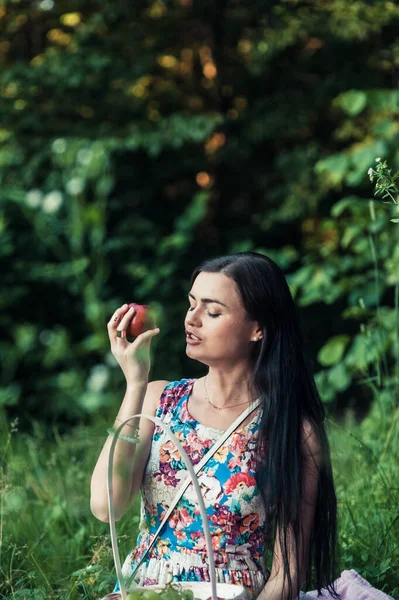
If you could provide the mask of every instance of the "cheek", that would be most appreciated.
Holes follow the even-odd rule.
[[[219,317],[220,318],[213,319],[213,323],[212,324],[214,329],[215,329],[219,332],[229,332],[230,335],[234,335],[234,325],[230,320]]]
[[[218,329],[217,333],[220,337],[221,344],[227,347],[235,350],[242,349],[248,345],[249,335],[248,330],[232,319],[227,321]]]
[[[218,338],[220,344],[229,347],[234,348],[242,344],[243,338],[243,333],[237,325],[235,321],[230,319],[222,320],[214,326],[214,333]]]

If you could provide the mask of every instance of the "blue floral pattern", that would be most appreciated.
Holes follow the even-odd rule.
[[[246,587],[250,595],[257,595],[267,579],[263,565],[265,514],[259,491],[255,479],[255,447],[259,429],[260,411],[256,412],[250,423],[237,429],[208,461],[198,476],[208,515],[218,582],[240,584]],[[189,485],[135,576],[135,581],[140,585],[164,584],[171,581],[209,581],[207,551],[199,507],[193,486]],[[142,487],[141,518],[136,546],[125,560],[121,571],[127,576],[132,572],[147,548],[175,495],[180,482],[187,477],[187,470],[179,452],[161,428],[155,425],[150,456],[145,470]],[[196,379],[183,379],[168,384],[162,393],[156,415],[167,424],[178,438],[195,466],[224,431],[203,425],[193,418],[189,412],[188,400]],[[117,583],[114,591],[120,590]]]

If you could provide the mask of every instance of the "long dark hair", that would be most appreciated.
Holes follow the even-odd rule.
[[[267,256],[252,252],[241,252],[208,260],[195,269],[191,277],[191,287],[200,272],[223,273],[234,281],[244,307],[250,319],[258,322],[263,331],[263,338],[253,345],[251,357],[252,365],[252,383],[257,393],[263,400],[263,409],[258,440],[258,452],[259,460],[256,477],[266,511],[265,544],[270,549],[277,530],[283,558],[284,585],[288,579],[288,600],[293,600],[293,584],[290,572],[289,549],[293,536],[295,540],[296,573],[299,574],[299,539],[302,528],[301,510],[303,499],[302,485],[303,465],[303,427],[305,419],[317,437],[322,453],[318,476],[317,496],[312,530],[304,564],[306,579],[302,581],[295,577],[295,590],[298,595],[303,584],[310,590],[313,576],[319,595],[324,587],[336,598],[341,598],[333,585],[337,575],[337,501],[334,486],[329,444],[324,425],[325,411],[317,389],[309,362],[305,355],[299,314],[283,272],[277,264]]]

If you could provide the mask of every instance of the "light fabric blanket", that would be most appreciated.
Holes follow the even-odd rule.
[[[395,600],[393,597],[375,588],[365,579],[353,569],[349,570],[344,570],[341,574],[335,581],[335,589],[341,596],[341,600]],[[326,588],[322,588],[322,594],[317,597],[317,590],[304,592],[300,592],[298,600],[314,600],[318,598],[322,600],[334,600],[333,596],[328,592]]]

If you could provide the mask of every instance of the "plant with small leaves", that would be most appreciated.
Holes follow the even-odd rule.
[[[377,164],[375,168],[370,167],[368,170],[368,174],[371,182],[375,182],[374,187],[375,189],[374,196],[382,195],[383,201],[385,203],[391,203],[391,200],[399,209],[397,199],[399,192],[399,188],[396,182],[399,178],[399,171],[392,175],[391,169],[389,169],[386,161],[382,161],[378,156],[375,160]],[[399,223],[399,218],[394,218],[389,220],[395,223]],[[384,200],[385,198],[389,198],[389,200]]]

